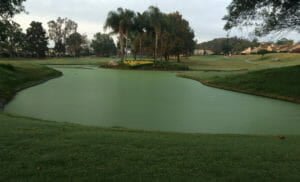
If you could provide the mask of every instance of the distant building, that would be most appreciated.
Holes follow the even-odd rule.
[[[276,52],[280,53],[284,53],[285,51],[285,53],[290,52],[290,51],[293,46],[294,45],[289,45],[291,44],[287,45],[283,45],[277,46]]]
[[[252,48],[250,47],[241,52],[242,55],[247,55],[251,54],[252,50]]]
[[[194,51],[194,55],[210,55],[214,54],[214,52],[210,50],[199,49],[195,49]]]
[[[277,48],[275,44],[271,44],[265,43],[267,44],[263,44],[259,46],[259,50],[267,50],[269,52],[276,52]]]
[[[294,53],[300,53],[300,44],[295,44],[289,51],[289,52]]]
[[[250,47],[241,52],[242,55],[256,54],[260,51],[263,50],[267,50],[269,52],[278,52],[278,51],[282,52],[288,48],[281,46],[283,47],[279,47],[274,44],[270,44],[266,43],[265,44],[261,44],[260,46],[252,48],[253,47]]]

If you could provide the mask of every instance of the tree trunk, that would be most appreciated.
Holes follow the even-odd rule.
[[[158,33],[156,33],[155,40],[155,47],[154,60],[156,63],[157,56],[158,42]]]
[[[180,54],[178,54],[177,57],[177,61],[179,64],[180,60]]]
[[[127,35],[125,39],[125,43],[124,56],[124,60],[128,59],[127,58],[127,46],[128,48]]]
[[[162,63],[163,57],[163,39],[161,37],[161,41],[159,42],[161,42],[160,49],[160,60]]]
[[[124,60],[124,41],[123,43],[124,38],[123,33],[120,32],[120,36],[119,39],[120,37],[119,43],[120,41],[120,52],[121,62],[125,61]]]
[[[142,56],[142,37],[140,35],[139,42],[139,49],[140,59]]]

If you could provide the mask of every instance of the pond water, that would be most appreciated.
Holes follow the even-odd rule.
[[[259,97],[212,88],[203,85],[195,81],[176,77],[175,73],[164,72],[111,70],[92,67],[88,69],[80,69],[72,67],[53,67],[63,72],[64,76],[25,90],[19,93],[12,102],[7,105],[5,112],[42,119],[105,127],[118,127],[147,130],[181,132],[231,134],[270,134],[274,135],[285,134],[300,134],[300,105],[276,100]]]

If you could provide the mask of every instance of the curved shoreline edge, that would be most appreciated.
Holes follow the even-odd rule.
[[[191,77],[184,75],[178,74],[175,76],[187,79],[191,79],[192,80],[197,81],[206,86],[214,88],[221,89],[229,91],[238,92],[240,93],[252,95],[262,97],[279,100],[289,102],[295,103],[296,104],[300,104],[300,100],[298,99],[293,98],[284,96],[275,95],[264,93],[257,92],[246,90],[239,89],[231,87],[228,87],[211,83],[211,82],[206,80],[202,80]]]
[[[14,98],[18,93],[19,92],[28,88],[42,84],[53,79],[61,77],[64,74],[61,72],[56,70],[57,72],[57,74],[49,76],[50,77],[46,77],[40,80],[36,81],[29,82],[25,84],[24,85],[19,87],[14,90],[14,95],[12,97],[8,98],[0,98],[0,111],[4,111],[3,110],[6,104],[7,105],[11,100],[15,99]]]

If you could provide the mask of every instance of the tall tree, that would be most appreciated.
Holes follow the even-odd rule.
[[[161,33],[162,23],[162,19],[163,15],[158,7],[152,6],[150,6],[147,11],[146,13],[148,16],[150,23],[150,25],[154,28],[155,34],[155,44],[154,57],[155,62],[158,56],[158,46],[159,40]]]
[[[107,29],[107,28],[111,28],[112,32],[110,33],[115,34],[119,34],[120,52],[121,57],[121,61],[124,61],[125,52],[124,48],[126,46],[127,48],[127,41],[130,29],[131,29],[133,24],[134,20],[135,13],[132,11],[127,9],[119,8],[118,7],[117,11],[110,11],[106,20],[104,28]],[[126,44],[124,47],[124,42]]]
[[[184,19],[183,19],[182,15],[178,12],[173,13],[169,14],[169,19],[171,19],[171,24],[173,24],[173,28],[169,31],[172,32],[173,45],[171,50],[173,54],[177,56],[177,60],[179,63],[180,59],[180,54],[183,54],[188,55],[192,53],[195,45],[194,37],[194,33],[190,26],[188,21]]]
[[[132,32],[133,40],[133,45],[135,54],[135,56],[138,51],[139,53],[139,55],[142,56],[142,49],[143,37],[145,33],[147,24],[147,16],[146,18],[145,14],[137,13],[135,17],[134,16],[134,20]]]
[[[25,39],[25,35],[20,27],[20,25],[14,22],[12,22],[8,24],[6,26],[7,31],[5,39],[2,39],[2,41],[0,41],[0,54],[2,55],[6,55],[12,57],[19,55],[23,51]]]
[[[1,0],[0,3],[0,15],[1,19],[5,19],[12,18],[14,15],[19,13],[25,10],[24,6],[22,4],[27,0]]]
[[[64,18],[58,17],[56,21],[54,20],[49,21],[48,23],[49,31],[48,29],[50,41],[51,40],[53,40],[55,44],[55,50],[59,55],[64,54],[65,54],[66,46],[65,48],[66,40],[72,33],[78,32],[77,31],[78,26],[76,22],[67,18]]]
[[[72,34],[67,38],[66,42],[67,48],[67,49],[71,55],[74,55],[72,56],[76,57],[80,56],[80,52],[82,48],[83,47],[81,47],[84,42],[84,40],[81,34],[80,34],[76,32]]]
[[[107,34],[104,34],[98,33],[94,35],[94,39],[92,41],[91,46],[94,50],[94,51],[97,56],[103,56],[108,57],[115,54],[116,52],[116,47],[112,38]]]
[[[294,30],[300,32],[300,0],[233,0],[228,7],[228,13],[223,19],[227,21],[227,22],[224,28],[228,31],[234,27],[251,25],[256,27],[256,31],[257,35],[264,35],[269,33],[273,31]]]
[[[7,39],[10,33],[9,28],[13,27],[14,26],[14,22],[11,19],[14,15],[24,11],[25,9],[23,5],[22,5],[25,0],[1,0],[0,3],[0,44],[4,45],[3,44]]]
[[[47,44],[48,46],[48,38],[46,35],[46,31],[43,29],[42,24],[43,23],[33,21],[30,25],[26,32],[26,49],[32,57],[37,57],[42,58],[46,56],[46,52],[48,49]]]

